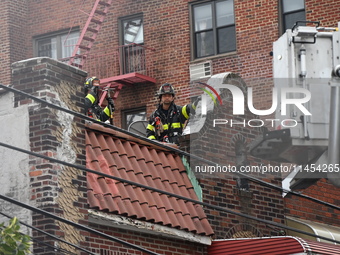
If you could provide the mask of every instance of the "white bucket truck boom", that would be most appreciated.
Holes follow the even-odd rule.
[[[253,156],[276,161],[293,163],[297,165],[296,172],[299,172],[300,179],[295,184],[301,183],[306,178],[314,179],[326,177],[336,186],[340,188],[340,52],[340,36],[339,31],[340,21],[337,28],[320,27],[318,22],[301,21],[296,23],[292,29],[288,29],[273,45],[273,68],[274,86],[281,95],[277,98],[286,101],[277,105],[286,106],[286,109],[277,109],[275,117],[280,125],[276,126],[276,130],[266,132],[252,144],[250,152]]]

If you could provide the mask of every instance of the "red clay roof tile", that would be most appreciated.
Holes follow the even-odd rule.
[[[86,131],[86,157],[87,167],[96,171],[152,187],[196,200],[198,200],[197,196],[187,175],[186,170],[179,156],[168,151],[161,150],[145,142],[138,144],[136,138],[134,141],[126,140],[130,136],[124,135],[122,139],[118,137],[118,132],[109,131],[92,123]],[[88,200],[90,208],[96,209],[129,217],[147,221],[207,236],[213,235],[213,231],[201,206],[190,202],[153,191],[138,187],[95,174],[88,173],[87,178]]]

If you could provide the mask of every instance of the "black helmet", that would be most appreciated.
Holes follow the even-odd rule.
[[[175,92],[173,86],[171,84],[167,83],[164,84],[160,86],[162,87],[159,88],[158,95],[160,97],[165,94],[170,94],[174,96],[175,96]]]
[[[89,77],[91,78],[87,78],[84,84],[85,92],[86,94],[88,90],[94,90],[96,93],[98,89],[98,86],[94,86],[93,83],[96,80],[100,81],[100,79],[96,77]]]

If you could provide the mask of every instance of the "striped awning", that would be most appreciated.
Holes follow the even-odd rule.
[[[309,254],[332,255],[340,255],[340,245],[329,244],[313,241],[306,240],[298,237],[288,236],[283,236],[281,237],[272,237],[256,238],[238,239],[234,239],[214,240],[208,248],[208,255],[245,255],[243,254],[252,255],[271,255],[276,254],[274,255]]]
[[[338,227],[333,226],[312,221],[300,219],[292,217],[286,217],[286,225],[295,229],[302,230],[309,233],[328,238],[340,242],[340,228]],[[315,241],[326,243],[336,244],[336,242],[330,242],[330,241],[319,238],[313,237],[296,232],[295,231],[287,230],[287,235],[295,236],[310,240]]]

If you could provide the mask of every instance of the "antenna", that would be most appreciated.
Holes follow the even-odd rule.
[[[146,135],[146,128],[148,124],[148,121],[144,120],[138,120],[140,121],[135,121],[130,124],[128,128],[128,131],[139,135],[144,136]]]

